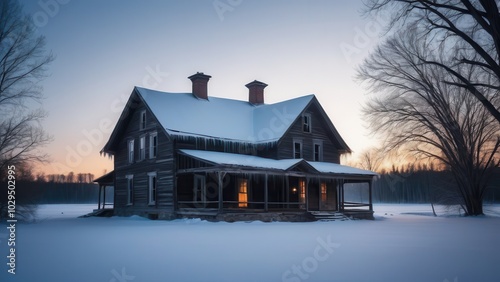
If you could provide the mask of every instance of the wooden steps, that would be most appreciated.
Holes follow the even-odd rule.
[[[310,212],[316,219],[318,221],[341,221],[350,220],[352,219],[348,217],[342,213],[333,211],[329,212],[330,211],[312,211],[314,212]]]

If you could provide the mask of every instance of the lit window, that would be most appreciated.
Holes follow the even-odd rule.
[[[146,128],[146,111],[142,111],[140,114],[140,129],[142,130]]]
[[[311,133],[311,115],[309,114],[305,114],[302,116],[303,126],[303,131],[306,132]]]
[[[134,161],[134,140],[129,140],[128,145],[128,157],[129,163],[133,163]]]
[[[133,203],[133,194],[134,190],[133,175],[126,175],[127,183],[127,203],[128,205],[132,205]]]
[[[248,186],[247,188],[248,183],[246,179],[240,179],[239,182],[238,201],[238,207],[248,207]]]
[[[301,179],[300,181],[299,179],[299,187],[300,191],[299,198],[300,203],[305,203],[305,197],[306,193],[305,180]]]
[[[140,153],[139,160],[144,160],[145,158],[145,136],[141,136],[140,139]]]
[[[325,182],[321,182],[320,184],[321,196],[321,200],[324,204],[327,200],[327,187]]]
[[[150,134],[149,143],[149,158],[156,158],[157,154],[157,133],[155,132]]]
[[[298,141],[294,141],[294,143],[293,154],[295,159],[299,159],[302,158],[302,142]]]
[[[156,172],[150,172],[149,174],[148,172],[148,177],[149,195],[149,203],[150,205],[154,205],[156,202],[157,186],[156,188],[157,183],[157,179]]]

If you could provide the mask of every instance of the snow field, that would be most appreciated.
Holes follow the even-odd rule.
[[[438,217],[433,217],[430,205],[375,205],[376,221],[363,220],[303,223],[222,222],[214,223],[198,220],[153,221],[135,216],[127,218],[76,218],[76,216],[92,211],[95,205],[47,205],[40,208],[37,222],[17,224],[16,275],[7,274],[6,256],[7,251],[5,222],[0,230],[0,250],[4,261],[0,281],[101,281],[105,282],[142,281],[427,281],[500,281],[500,206],[491,206],[486,209],[488,213],[485,217],[467,218],[455,216],[456,211],[437,207]]]

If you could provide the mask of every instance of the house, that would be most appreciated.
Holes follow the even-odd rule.
[[[336,212],[367,218],[373,218],[371,189],[374,172],[340,165],[340,156],[351,151],[332,123],[314,95],[304,96],[273,104],[265,104],[264,96],[265,83],[258,81],[248,82],[249,96],[248,102],[208,96],[208,81],[212,77],[201,72],[188,77],[192,82],[192,93],[168,93],[139,87],[135,87],[102,153],[114,156],[114,171],[96,180],[101,186],[114,184],[114,214],[119,215],[138,215],[154,218],[169,219],[186,216],[230,220],[251,219],[300,221],[332,214]],[[367,196],[365,203],[346,202],[345,192],[351,185],[359,183]]]

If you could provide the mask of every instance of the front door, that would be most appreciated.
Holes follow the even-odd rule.
[[[321,181],[319,185],[319,209],[323,211],[333,211],[337,209],[337,196],[336,185],[335,181],[333,182],[325,182]]]
[[[206,207],[206,199],[207,201],[206,192],[206,181],[205,176],[201,175],[194,175],[193,192],[193,200],[195,207],[199,208],[203,208]]]
[[[311,183],[308,188],[308,207],[309,211],[317,211],[320,209],[319,202],[319,190],[317,184]]]

